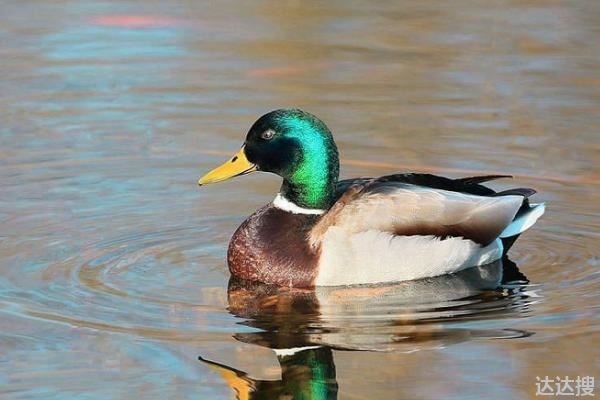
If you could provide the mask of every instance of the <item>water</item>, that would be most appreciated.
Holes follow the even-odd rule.
[[[250,3],[41,1],[3,1],[0,12],[0,396],[13,399],[179,398],[228,399],[250,387],[267,398],[288,394],[345,399],[437,398],[534,398],[536,377],[595,376],[599,380],[599,194],[598,2],[400,2],[382,5],[342,1],[323,4],[254,2]],[[322,117],[334,132],[343,157],[342,176],[367,176],[413,170],[456,176],[492,172],[514,174],[514,181],[498,181],[493,187],[526,186],[539,190],[534,200],[548,202],[547,215],[512,248],[510,260],[450,277],[370,288],[293,290],[230,281],[224,256],[230,235],[246,216],[273,197],[279,183],[276,177],[258,174],[199,190],[196,178],[237,150],[250,124],[265,111],[286,106],[301,107]],[[278,358],[272,348],[311,346],[292,357]]]

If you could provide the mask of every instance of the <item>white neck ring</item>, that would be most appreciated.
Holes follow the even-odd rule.
[[[290,212],[296,214],[304,214],[321,215],[325,213],[325,210],[319,209],[310,209],[301,207],[288,200],[280,193],[278,193],[273,202],[273,206],[284,211]]]

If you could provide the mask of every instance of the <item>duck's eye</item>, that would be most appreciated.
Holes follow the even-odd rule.
[[[269,129],[269,130],[264,131],[261,135],[261,138],[265,140],[271,140],[273,137],[275,133],[274,131]]]

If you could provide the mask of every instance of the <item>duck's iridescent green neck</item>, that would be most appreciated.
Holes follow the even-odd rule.
[[[339,161],[337,148],[327,127],[318,119],[295,118],[293,115],[281,117],[280,123],[287,126],[290,138],[294,139],[298,147],[290,171],[285,174],[283,183],[280,192],[286,199],[303,208],[320,209],[327,209],[333,204],[339,173]]]

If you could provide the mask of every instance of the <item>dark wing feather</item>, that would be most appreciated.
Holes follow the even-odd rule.
[[[473,178],[469,178],[465,181],[458,180],[430,174],[419,174],[412,173],[408,174],[397,174],[385,176],[378,179],[376,181],[387,182],[398,182],[436,189],[485,196],[493,195],[495,192],[491,189],[477,183],[472,182]]]
[[[526,197],[536,192],[532,189],[525,188],[513,189],[499,193],[481,184],[493,180],[504,178],[512,178],[512,175],[494,175],[476,176],[454,179],[431,174],[413,173],[395,174],[384,176],[377,178],[356,178],[343,180],[338,183],[336,200],[340,198],[351,186],[369,183],[382,182],[396,182],[462,193],[472,194],[482,196],[520,195]],[[517,190],[523,192],[518,194]],[[514,189],[516,192],[509,192]]]
[[[512,176],[510,175],[486,175],[482,176],[475,176],[455,179],[454,182],[459,182],[465,184],[479,184],[493,180],[505,178],[512,178]]]

